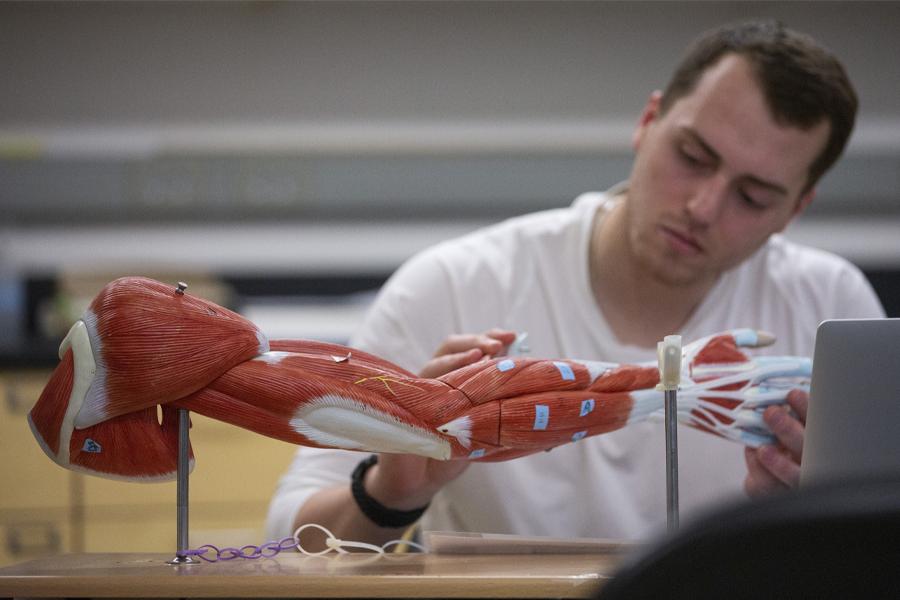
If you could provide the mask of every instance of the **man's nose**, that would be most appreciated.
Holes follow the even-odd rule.
[[[700,226],[709,226],[717,220],[727,201],[728,191],[728,183],[723,177],[715,175],[710,177],[701,183],[690,198],[685,208],[688,215],[693,223]]]

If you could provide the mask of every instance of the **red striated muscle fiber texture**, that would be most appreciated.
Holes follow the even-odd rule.
[[[149,279],[130,278],[106,286],[90,305],[90,309],[97,318],[97,332],[106,369],[106,416],[112,417],[133,412],[137,409],[171,402],[199,389],[232,367],[259,354],[261,336],[252,324],[236,313],[187,294],[174,293],[174,288]]]
[[[656,368],[623,365],[607,370],[598,377],[582,361],[509,358],[482,361],[436,379],[423,379],[389,362],[359,350],[316,341],[267,339],[250,321],[217,305],[147,278],[127,277],[110,282],[93,301],[85,317],[96,367],[84,396],[74,393],[76,377],[72,351],[66,351],[29,417],[36,437],[49,456],[65,467],[109,477],[149,481],[174,477],[177,452],[177,408],[183,408],[293,444],[375,451],[415,452],[415,439],[431,445],[420,453],[447,452],[442,458],[504,460],[624,427],[632,413],[631,391],[651,388],[659,381]],[[735,361],[728,344],[710,349],[705,361]],[[156,414],[162,405],[162,421]]]

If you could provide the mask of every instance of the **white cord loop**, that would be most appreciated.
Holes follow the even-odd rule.
[[[382,555],[390,546],[404,544],[414,547],[423,552],[427,550],[421,545],[411,541],[398,539],[389,541],[380,547],[376,545],[364,542],[356,541],[342,540],[338,538],[329,530],[323,526],[315,523],[309,523],[301,526],[296,529],[293,535],[293,539],[298,550],[302,553],[309,556],[320,556],[328,553],[334,551],[340,554],[346,554],[349,552],[343,548],[357,548],[377,553]],[[318,552],[311,552],[303,548],[300,542],[299,537],[302,531],[311,527],[316,528],[324,532],[327,537],[325,541],[326,549]]]

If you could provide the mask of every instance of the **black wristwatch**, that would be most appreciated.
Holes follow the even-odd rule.
[[[366,491],[363,484],[365,474],[378,460],[378,456],[374,454],[361,461],[354,470],[351,477],[351,490],[353,498],[364,515],[378,526],[396,528],[405,527],[417,521],[429,506],[429,503],[420,508],[406,511],[389,509],[370,496]]]

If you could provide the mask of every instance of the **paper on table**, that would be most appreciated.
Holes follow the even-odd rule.
[[[438,531],[424,531],[422,539],[428,552],[439,554],[593,554],[624,553],[634,549],[638,546],[637,542],[596,538],[559,538],[540,536],[525,536],[508,534]]]

